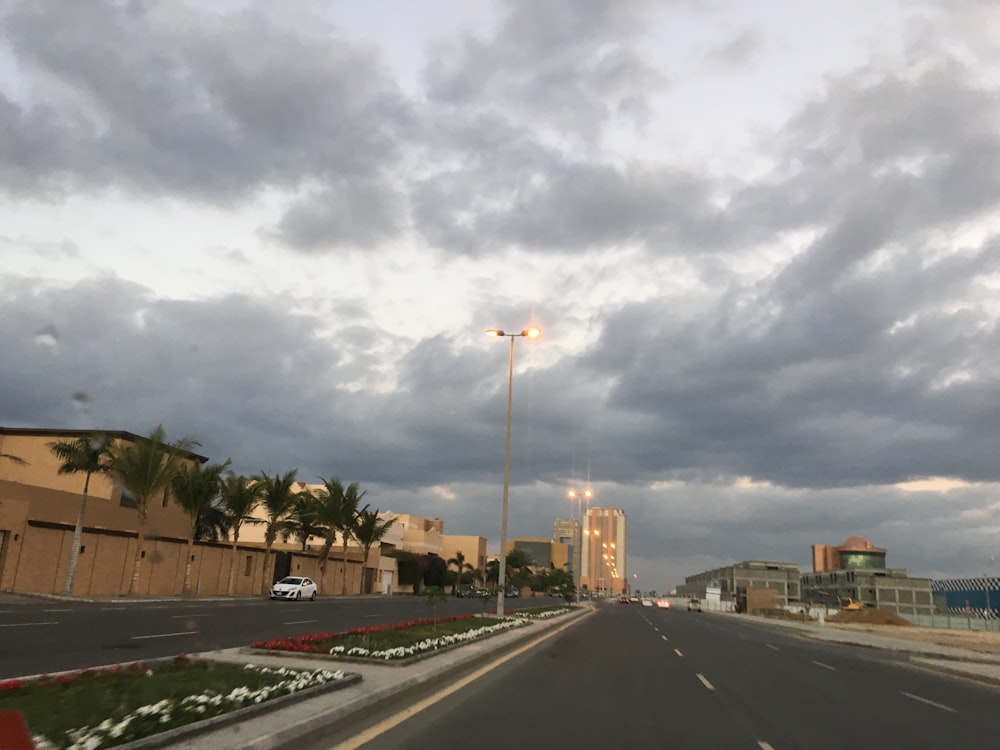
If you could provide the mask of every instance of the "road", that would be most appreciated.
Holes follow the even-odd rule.
[[[257,599],[157,602],[101,603],[68,602],[51,600],[0,599],[0,679],[32,674],[47,673],[160,657],[248,645],[253,641],[286,636],[335,631],[432,615],[422,597],[399,596],[362,598],[320,598],[315,601],[294,602]],[[483,612],[483,601],[450,598],[436,609],[438,615]],[[550,597],[508,599],[506,609],[555,603]]]
[[[630,605],[612,605],[451,694],[430,698],[431,705],[405,721],[402,714],[385,717],[369,732],[376,737],[362,744],[332,738],[323,747],[370,749],[476,746],[478,750],[508,750],[512,747],[699,748],[746,750],[828,750],[982,748],[997,746],[995,710],[1000,690],[904,666],[901,655],[799,639],[789,632],[749,624],[740,618]]]

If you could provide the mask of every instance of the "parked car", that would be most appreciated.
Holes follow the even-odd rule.
[[[688,611],[695,611],[702,612],[702,604],[700,600],[695,598],[689,600],[688,605]]]
[[[520,590],[515,588],[509,588],[505,590],[505,598],[520,598]]]
[[[317,596],[318,585],[310,579],[305,577],[287,576],[275,583],[270,590],[269,599],[286,599],[299,600],[304,598],[315,600]]]
[[[456,597],[461,598],[469,598],[473,596],[473,592],[474,590],[472,586],[460,586],[456,591]]]

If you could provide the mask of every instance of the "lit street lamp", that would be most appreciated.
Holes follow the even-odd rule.
[[[508,395],[507,403],[505,453],[502,505],[502,513],[498,583],[497,615],[501,620],[504,616],[505,592],[506,581],[505,570],[508,511],[509,477],[512,411],[512,389],[514,366],[514,344],[517,337],[537,338],[541,332],[537,327],[530,327],[518,333],[507,333],[500,329],[490,329],[486,331],[487,335],[510,338],[509,360]]]

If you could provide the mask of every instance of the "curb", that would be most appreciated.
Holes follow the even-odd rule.
[[[411,677],[366,698],[363,706],[353,705],[341,706],[317,716],[307,722],[243,743],[244,750],[299,750],[322,742],[328,745],[335,744],[333,736],[347,731],[356,732],[371,723],[351,724],[362,711],[374,721],[377,715],[395,706],[411,702],[414,697],[442,684],[448,684],[470,673],[499,656],[522,647],[526,644],[541,640],[551,628],[544,628],[540,632],[528,630],[526,638],[515,638],[493,650],[470,657],[463,661],[443,666],[431,674],[421,677]],[[578,624],[597,611],[594,609],[584,609],[559,624],[560,617],[551,621],[553,626],[569,627]]]

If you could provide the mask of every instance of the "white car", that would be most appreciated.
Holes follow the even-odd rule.
[[[298,600],[306,598],[310,600],[315,600],[317,596],[317,586],[315,582],[305,577],[289,576],[280,580],[273,585],[269,593],[270,600],[279,599],[287,599]]]
[[[671,605],[670,600],[662,597],[656,600],[656,606],[659,608],[670,609]]]
[[[652,607],[653,605],[653,600],[648,598],[643,598],[642,601],[642,606],[647,607]]]

